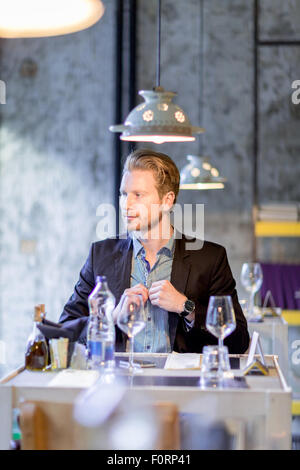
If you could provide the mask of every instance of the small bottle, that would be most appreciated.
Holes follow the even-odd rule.
[[[107,283],[106,276],[97,276],[96,281],[96,285],[88,299],[90,317],[87,337],[88,355],[88,367],[92,368],[103,367],[107,369],[113,369],[115,365],[115,329],[112,316],[112,313],[115,306],[115,298],[109,289]]]
[[[26,348],[25,359],[25,368],[31,370],[44,370],[48,365],[48,348],[46,340],[44,336],[40,330],[39,331],[38,325],[42,320],[42,314],[40,305],[35,306],[34,317],[33,329],[28,339]]]
[[[41,311],[41,319],[42,323],[43,321],[46,317],[46,309],[45,304],[39,304]],[[48,365],[52,364],[51,363],[51,359],[50,348],[48,345]]]

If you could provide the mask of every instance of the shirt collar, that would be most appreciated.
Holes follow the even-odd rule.
[[[158,254],[165,254],[166,256],[173,257],[174,250],[175,244],[175,228],[171,237],[168,241],[158,252]],[[142,244],[133,232],[131,232],[130,235],[133,241],[133,252],[135,259],[141,251],[145,249],[144,248]]]

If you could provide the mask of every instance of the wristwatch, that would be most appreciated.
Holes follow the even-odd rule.
[[[195,303],[191,300],[187,299],[184,304],[184,308],[182,312],[181,311],[180,316],[184,318],[185,317],[191,314],[195,309]]]

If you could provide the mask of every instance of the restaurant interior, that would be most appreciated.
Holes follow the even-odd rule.
[[[133,463],[117,460],[117,450],[152,451],[167,450],[187,465],[193,450],[296,450],[300,448],[300,45],[300,0],[43,0],[0,0],[0,417],[0,450],[93,449],[115,451],[113,463]],[[174,213],[174,227],[190,236],[225,247],[241,309],[245,317],[250,339],[248,349],[237,354],[223,347],[223,340],[237,328],[229,292],[213,292],[229,302],[223,312],[233,312],[231,320],[210,328],[208,312],[215,312],[210,297],[205,326],[214,335],[217,358],[217,376],[209,376],[213,350],[173,350],[129,353],[136,333],[129,334],[128,348],[122,352],[113,346],[113,363],[106,367],[105,353],[95,367],[91,351],[74,336],[68,336],[61,315],[95,243],[122,233],[125,224],[120,214],[120,187],[127,155],[144,148],[170,156],[180,172],[180,188]],[[32,331],[43,336],[48,363],[41,367],[30,367],[26,354]],[[90,320],[93,316],[91,297],[98,284],[89,287]],[[44,329],[33,330],[33,323],[46,325]],[[115,291],[108,278],[108,292]]]

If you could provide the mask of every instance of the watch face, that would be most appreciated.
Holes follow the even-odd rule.
[[[180,314],[182,317],[186,317],[187,316],[194,311],[195,305],[195,303],[193,301],[189,300],[187,300],[184,305],[184,311]]]
[[[192,313],[195,307],[195,303],[192,301],[191,300],[187,300],[185,303],[184,307],[184,311],[187,312]]]

